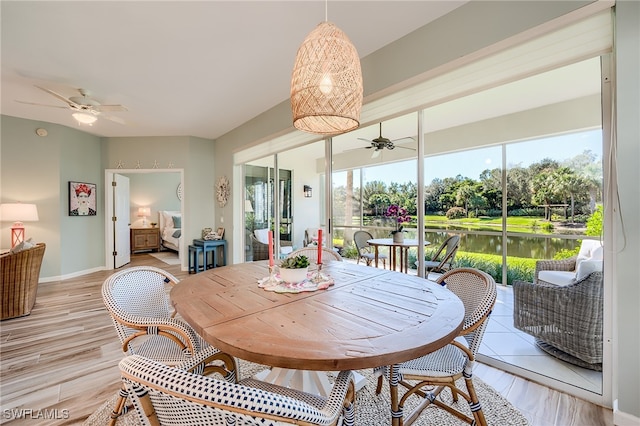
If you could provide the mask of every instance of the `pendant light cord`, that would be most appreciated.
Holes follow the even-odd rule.
[[[328,0],[325,0],[325,22],[328,22]]]

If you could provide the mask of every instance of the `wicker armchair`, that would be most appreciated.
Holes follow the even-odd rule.
[[[487,425],[486,420],[472,381],[472,375],[475,358],[488,323],[488,319],[496,300],[497,294],[496,283],[491,276],[477,269],[471,268],[456,268],[445,273],[438,278],[437,282],[444,285],[462,300],[465,310],[463,326],[459,336],[464,337],[465,345],[458,339],[436,351],[418,358],[390,367],[381,367],[374,370],[379,375],[376,393],[380,393],[384,376],[392,380],[398,380],[399,384],[407,388],[407,392],[400,398],[398,411],[391,414],[404,420],[403,424],[410,425],[417,419],[424,409],[432,405],[445,410],[459,418],[473,425]],[[403,417],[403,406],[412,395],[422,400],[409,415]],[[456,407],[459,395],[463,397],[471,407],[473,419],[460,411]],[[452,392],[454,403],[450,405],[437,397],[445,387],[448,387]],[[460,377],[464,377],[465,389],[458,388],[455,383]],[[394,378],[391,377],[392,369],[395,370]]]
[[[546,352],[560,359],[585,368],[601,371],[602,365],[603,337],[603,307],[604,295],[602,271],[594,271],[580,279],[574,279],[572,283],[564,286],[549,283],[539,279],[540,272],[553,270],[565,272],[569,274],[576,270],[576,256],[570,259],[537,261],[534,282],[515,281],[513,285],[514,297],[514,327],[536,337],[536,344]]]
[[[187,369],[202,374],[218,374],[229,382],[237,382],[237,366],[234,358],[209,345],[186,322],[173,317],[169,304],[166,285],[172,286],[178,282],[177,278],[162,269],[148,266],[141,266],[124,269],[113,274],[104,281],[102,288],[103,301],[111,317],[122,346],[122,350],[130,355],[138,354],[168,365],[188,365]],[[115,424],[116,419],[123,412],[128,392],[123,389],[111,415],[111,425]]]
[[[262,242],[256,237],[255,232],[247,234],[250,239],[252,248],[253,255],[252,260],[256,261],[263,260],[267,260],[269,257],[269,248],[267,243]],[[285,240],[280,240],[281,252],[283,247],[291,247],[293,242]]]
[[[339,372],[330,395],[326,398],[250,379],[243,380],[238,384],[233,384],[170,367],[140,356],[129,356],[119,363],[124,385],[130,394],[142,424],[198,426],[206,424],[235,425],[279,425],[286,424],[309,425],[337,425],[354,426],[354,399],[355,395],[353,375],[350,371]]]
[[[46,246],[44,243],[39,243],[34,247],[15,253],[8,253],[0,257],[0,287],[2,294],[2,305],[1,320],[14,318],[29,315],[35,303],[41,266]]]

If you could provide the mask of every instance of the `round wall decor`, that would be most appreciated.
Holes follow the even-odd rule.
[[[183,198],[183,185],[181,182],[177,187],[176,192],[177,197],[181,202]]]
[[[228,200],[230,193],[230,189],[229,180],[225,176],[221,176],[218,180],[216,184],[216,192],[217,200],[220,206],[220,207],[224,207]]]

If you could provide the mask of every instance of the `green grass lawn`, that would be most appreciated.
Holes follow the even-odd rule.
[[[474,227],[482,228],[485,227],[494,228],[498,232],[502,226],[502,217],[483,217],[471,218],[449,219],[441,215],[425,215],[425,225],[428,226],[430,225],[438,227],[455,226],[465,227],[472,231]],[[511,232],[528,233],[546,233],[552,231],[547,229],[542,225],[550,223],[539,217],[523,216],[514,216],[506,218],[507,231]]]

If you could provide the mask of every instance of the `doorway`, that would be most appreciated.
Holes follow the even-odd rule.
[[[130,213],[130,218],[123,226],[127,227],[141,225],[144,219],[148,227],[153,223],[158,223],[158,211],[163,210],[179,211],[184,212],[184,199],[182,190],[184,183],[184,169],[105,169],[105,181],[107,188],[114,180],[115,174],[130,178],[130,190],[126,202],[123,198],[122,203],[127,205]],[[105,217],[105,264],[108,269],[114,269],[114,253],[118,250],[129,250],[129,241],[128,230],[125,237],[119,232],[120,238],[114,230],[117,220],[114,207],[114,199],[112,191],[105,191],[105,204],[107,213]],[[186,270],[186,261],[187,257],[183,245],[181,245],[178,255],[180,259],[181,269]],[[151,215],[147,217],[138,217],[137,212],[139,207],[148,207]],[[183,222],[183,228],[187,224]],[[121,240],[126,237],[126,241]]]

